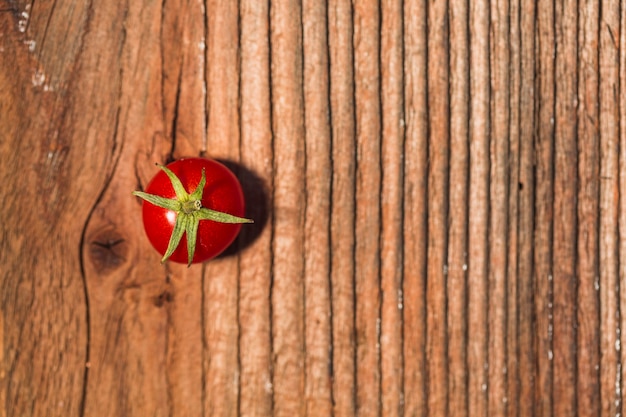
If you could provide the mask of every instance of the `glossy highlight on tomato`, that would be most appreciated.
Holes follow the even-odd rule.
[[[240,183],[233,173],[224,165],[212,159],[198,158],[185,158],[173,162],[164,167],[151,179],[144,192],[137,192],[133,194],[144,199],[142,211],[144,228],[147,236],[154,248],[166,259],[176,262],[189,264],[203,262],[215,257],[224,251],[235,239],[244,223],[252,222],[243,218],[245,211],[244,197]],[[192,247],[193,256],[189,257],[188,246]],[[176,189],[176,180],[184,189]],[[200,187],[204,175],[205,180],[204,187]]]

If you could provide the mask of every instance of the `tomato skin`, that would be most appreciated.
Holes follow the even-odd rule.
[[[188,193],[192,193],[201,181],[202,169],[205,169],[206,181],[202,198],[202,207],[242,217],[245,212],[244,198],[240,183],[233,173],[224,165],[212,159],[198,158],[183,158],[166,165],[180,180]],[[201,220],[199,224],[195,251],[192,263],[204,262],[220,254],[235,240],[241,228],[241,224],[225,223],[216,222],[211,220]],[[165,254],[175,224],[176,212],[143,201],[143,224],[148,238],[152,245],[161,255]],[[170,180],[164,171],[160,170],[146,187],[145,192],[167,198],[175,198],[176,194]],[[168,259],[180,263],[188,263],[188,257],[186,235]]]

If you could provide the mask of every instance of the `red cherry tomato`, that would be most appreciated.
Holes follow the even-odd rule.
[[[201,158],[187,158],[175,161],[167,165],[168,169],[176,175],[188,193],[192,194],[201,182],[203,168],[206,176],[206,182],[203,188],[201,200],[202,207],[242,218],[245,211],[243,194],[239,181],[231,171],[222,164],[214,160]],[[222,223],[215,220],[199,220],[195,251],[191,263],[203,262],[215,257],[225,250],[235,239],[241,228],[241,223]],[[162,255],[166,253],[170,239],[173,233],[178,213],[174,211],[143,201],[143,223],[148,238],[156,250]],[[145,193],[170,199],[175,200],[177,196],[172,182],[164,170],[160,170],[153,178],[145,189]],[[188,263],[187,240],[184,235],[176,248],[168,259],[181,263]]]

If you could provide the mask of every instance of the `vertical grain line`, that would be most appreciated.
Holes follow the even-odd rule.
[[[521,150],[520,137],[521,133],[520,121],[521,51],[520,11],[519,0],[510,0],[509,5],[510,60],[508,66],[510,77],[510,92],[507,108],[509,115],[508,133],[510,138],[509,161],[510,167],[508,209],[509,214],[507,262],[507,341],[506,376],[507,382],[505,412],[510,416],[514,417],[520,415],[520,388],[519,355],[520,347],[518,290],[520,279],[518,269],[520,246],[519,228],[520,218],[519,200],[520,191],[519,187],[521,166],[520,157]]]
[[[619,317],[618,324],[620,349],[619,356],[621,368],[616,380],[616,393],[621,396],[619,408],[622,415],[625,410],[623,395],[624,391],[624,382],[626,380],[626,287],[623,283],[626,260],[626,224],[626,178],[625,174],[626,170],[626,47],[626,5],[620,1],[619,23],[620,27],[620,34],[617,44],[621,46],[618,52],[619,71],[617,99],[618,106],[619,168],[619,216],[618,220],[619,228],[619,274],[618,278],[619,310]]]
[[[209,36],[208,15],[208,0],[201,0],[203,15],[203,36],[202,40],[203,44],[203,61],[202,66],[203,70],[202,79],[202,102],[204,113],[202,131],[202,139],[200,153],[202,155],[206,152],[208,143],[208,137],[207,135],[209,123],[208,92],[208,53],[209,55],[207,40]]]
[[[553,267],[553,346],[554,354],[553,367],[554,371],[553,406],[555,415],[574,415],[577,409],[576,390],[576,363],[576,300],[576,229],[577,225],[576,212],[577,139],[576,106],[571,100],[577,93],[577,74],[571,69],[576,67],[577,33],[576,14],[578,10],[577,0],[555,2],[555,46],[556,52],[555,65],[554,182],[554,214],[552,259]]]
[[[402,362],[401,338],[402,318],[401,311],[402,241],[401,237],[403,221],[402,206],[402,189],[404,162],[402,157],[404,124],[402,86],[402,4],[396,0],[385,0],[381,2],[380,27],[380,53],[379,57],[381,122],[382,131],[380,153],[382,186],[380,190],[381,218],[379,246],[380,250],[380,285],[382,296],[380,307],[380,315],[381,325],[379,337],[380,353],[379,357],[381,377],[381,415],[397,416],[401,415],[402,403]]]
[[[356,351],[355,347],[356,333],[356,297],[355,293],[356,279],[355,270],[356,266],[355,247],[356,232],[355,227],[356,189],[355,168],[356,164],[355,139],[356,116],[355,111],[355,84],[353,75],[355,64],[353,40],[354,36],[354,18],[353,5],[350,1],[340,0],[329,1],[328,16],[330,82],[331,146],[332,179],[331,218],[331,268],[333,348],[332,369],[333,414],[339,416],[349,416],[355,414],[356,400]]]
[[[428,228],[427,221],[429,208],[428,203],[428,155],[429,151],[427,102],[428,98],[427,80],[428,62],[427,28],[428,4],[426,0],[405,1],[403,9],[405,17],[403,29],[404,45],[404,66],[405,114],[406,122],[404,147],[405,163],[404,168],[405,172],[403,188],[405,217],[403,235],[403,256],[404,332],[404,365],[403,388],[405,393],[416,393],[405,397],[404,412],[408,415],[426,415],[428,411],[428,372],[426,358],[426,297]]]
[[[356,193],[357,197],[356,218],[356,254],[358,279],[356,283],[357,303],[356,307],[357,331],[357,379],[357,411],[366,415],[380,415],[380,354],[379,350],[380,330],[380,241],[381,205],[380,198],[381,176],[380,145],[381,141],[380,76],[379,58],[380,54],[380,2],[376,0],[355,3],[354,39],[356,111],[357,164],[356,169]]]
[[[600,371],[601,411],[603,415],[616,415],[620,413],[621,394],[616,393],[616,386],[619,387],[619,368],[621,364],[619,350],[619,322],[620,318],[619,299],[619,237],[617,233],[619,226],[619,107],[615,93],[619,88],[619,50],[612,30],[615,26],[619,31],[620,1],[614,0],[604,2],[600,9],[599,40],[599,97],[600,161],[599,226],[600,326]]]
[[[449,191],[450,101],[449,21],[448,1],[439,2],[431,1],[428,5],[427,65],[429,142],[428,193],[429,203],[434,209],[429,215],[427,249],[428,256],[427,303],[427,329],[426,352],[428,362],[428,412],[437,415],[446,415],[449,410],[449,372],[447,360],[448,347],[446,319],[448,306],[446,295],[447,275],[449,203],[448,198]]]
[[[491,5],[489,12],[490,32],[489,68],[490,78],[489,88],[490,92],[489,114],[490,122],[490,174],[489,231],[488,306],[489,324],[488,360],[489,364],[488,378],[488,403],[489,415],[507,415],[508,392],[507,364],[508,354],[508,316],[509,312],[508,293],[510,278],[508,274],[510,237],[509,230],[510,220],[509,216],[510,176],[511,141],[510,134],[510,85],[511,81],[510,66],[511,59],[510,34],[510,10],[508,1],[499,1]]]
[[[303,194],[304,202],[303,213],[304,219],[302,223],[303,249],[301,255],[301,262],[303,266],[303,271],[301,291],[302,295],[301,297],[302,303],[301,315],[303,342],[303,372],[304,384],[303,388],[304,396],[301,401],[304,403],[303,412],[308,417],[307,396],[307,386],[310,376],[308,371],[307,362],[308,349],[306,336],[307,332],[307,278],[308,272],[306,268],[307,263],[306,260],[307,255],[306,246],[306,221],[309,210],[309,183],[307,175],[308,164],[310,156],[307,147],[307,125],[306,121],[307,111],[307,99],[305,91],[305,77],[306,65],[304,21],[304,0],[299,0],[300,5],[299,9],[300,39],[302,45],[301,54],[301,70],[299,83],[300,83],[302,98],[302,132],[304,141],[303,148],[304,157],[302,166],[303,176]]]
[[[236,415],[241,417],[242,387],[241,376],[243,367],[242,362],[242,338],[241,305],[241,297],[242,293],[241,288],[242,275],[241,270],[241,256],[238,250],[237,257],[237,274],[236,295],[237,305],[235,315],[236,315],[237,335],[237,357],[236,361],[237,369],[237,376]],[[238,0],[237,9],[237,67],[239,72],[237,80],[237,114],[239,137],[237,154],[241,161],[243,152],[243,127],[244,121],[242,115],[242,72],[242,32],[241,1]]]
[[[468,416],[468,374],[467,351],[468,342],[467,277],[468,250],[469,188],[469,79],[469,1],[449,2],[450,23],[449,44],[450,55],[449,64],[449,88],[450,118],[449,122],[450,140],[448,246],[447,260],[448,268],[448,280],[446,288],[448,307],[446,320],[447,326],[448,349],[447,354],[449,381],[449,413],[453,416]]]
[[[554,2],[550,2],[547,6],[542,7],[538,3],[537,20],[537,37],[539,58],[537,60],[537,87],[536,106],[537,134],[534,146],[537,159],[535,170],[535,221],[535,232],[534,243],[537,250],[534,251],[535,309],[537,324],[537,352],[535,373],[538,379],[535,391],[536,412],[541,415],[552,415],[553,409],[554,382],[552,333],[553,329],[552,307],[553,299],[553,259],[552,251],[553,243],[554,177],[554,142],[555,84],[556,69],[554,63],[554,57],[556,53],[555,40],[555,17]],[[547,181],[548,185],[541,185]]]
[[[271,220],[271,234],[269,249],[270,264],[269,301],[269,333],[270,353],[271,357],[270,362],[271,396],[271,415],[275,415],[276,408],[275,389],[275,364],[274,321],[274,307],[273,300],[275,277],[275,259],[274,242],[276,234],[276,216],[272,213]],[[267,19],[268,23],[268,52],[269,58],[268,63],[269,67],[268,71],[269,77],[268,83],[269,89],[269,116],[270,120],[269,127],[271,138],[270,149],[271,147],[272,168],[271,185],[272,193],[274,193],[276,186],[276,157],[275,134],[274,125],[273,121],[275,117],[274,112],[274,77],[272,69],[274,58],[272,30],[273,26],[271,16],[274,2],[269,0]]]
[[[470,41],[469,54],[470,66],[469,153],[470,157],[469,172],[469,213],[468,236],[469,259],[468,266],[468,331],[473,337],[469,338],[467,350],[469,415],[485,416],[488,412],[488,361],[489,319],[488,315],[489,293],[489,247],[490,171],[490,52],[489,48],[490,14],[489,2],[485,1],[470,2],[469,12],[470,28]]]
[[[336,394],[334,388],[334,360],[335,328],[333,318],[335,314],[333,280],[334,261],[332,244],[333,240],[332,225],[332,215],[334,212],[334,201],[335,185],[334,181],[335,169],[335,162],[333,157],[335,150],[334,142],[335,138],[333,126],[332,85],[331,51],[330,10],[329,0],[325,0],[326,17],[325,34],[327,45],[327,60],[325,70],[328,74],[327,96],[326,105],[328,110],[329,126],[328,138],[329,142],[328,148],[329,156],[329,186],[328,190],[329,194],[328,211],[329,220],[327,224],[327,244],[330,251],[328,262],[328,276],[327,280],[329,301],[329,340],[328,353],[329,357],[328,370],[331,379],[330,390],[330,396],[331,408],[329,417],[335,417]]]
[[[599,382],[600,349],[599,332],[600,319],[599,292],[599,213],[599,153],[600,149],[598,124],[599,110],[598,106],[599,90],[598,68],[599,58],[598,44],[599,28],[599,7],[598,1],[585,1],[580,8],[578,28],[579,58],[578,77],[578,121],[577,132],[579,139],[579,151],[578,179],[580,183],[578,197],[578,254],[577,271],[579,276],[578,295],[578,322],[579,326],[578,339],[578,394],[580,414],[599,415],[601,410],[601,393],[598,388]]]
[[[354,168],[353,191],[353,210],[355,219],[353,225],[353,231],[352,235],[354,244],[352,268],[352,275],[353,279],[352,286],[353,291],[352,295],[353,299],[353,335],[354,339],[353,354],[353,378],[354,386],[352,392],[354,412],[358,412],[358,355],[357,308],[358,304],[357,289],[357,269],[358,265],[356,253],[357,253],[357,235],[356,216],[358,204],[357,187],[357,171],[358,167],[357,144],[357,125],[358,121],[357,110],[356,71],[356,47],[354,44],[356,11],[355,10],[355,1],[351,0],[351,29],[352,73],[353,84],[352,88],[353,120],[354,149],[353,158]]]
[[[535,343],[535,326],[533,280],[534,199],[535,192],[534,173],[534,138],[536,134],[535,101],[535,55],[536,9],[534,0],[520,0],[520,94],[519,98],[520,118],[519,128],[520,132],[520,152],[519,165],[520,169],[518,203],[520,208],[518,225],[519,243],[519,257],[517,261],[516,270],[519,277],[517,303],[519,345],[517,358],[519,373],[519,416],[535,415],[534,396],[536,375],[534,371],[536,362]]]

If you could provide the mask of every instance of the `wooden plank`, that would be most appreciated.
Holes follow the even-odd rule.
[[[380,70],[379,66],[380,54],[380,17],[379,2],[375,0],[366,0],[354,2],[354,55],[356,154],[356,196],[355,240],[356,354],[356,413],[365,416],[379,416],[381,411],[380,330],[381,311],[380,270],[380,246],[381,210],[380,206],[381,178],[381,123]]]
[[[90,332],[89,372],[86,383],[84,413],[97,416],[104,408],[113,414],[147,413],[160,416],[174,410],[171,393],[178,392],[173,386],[185,385],[185,378],[200,380],[201,373],[185,373],[179,381],[171,380],[176,367],[168,368],[169,318],[173,300],[179,301],[170,284],[180,278],[174,271],[168,279],[168,271],[159,266],[158,255],[145,238],[141,223],[136,220],[141,214],[141,203],[133,197],[123,198],[131,190],[144,187],[156,170],[154,162],[164,162],[171,151],[171,131],[166,134],[163,124],[160,91],[156,88],[162,81],[160,71],[140,72],[125,72],[120,68],[134,68],[141,62],[149,62],[157,69],[161,61],[157,39],[140,44],[148,33],[161,32],[161,14],[159,9],[134,5],[115,14],[104,8],[93,8],[85,56],[81,58],[82,74],[75,77],[82,84],[75,89],[80,92],[75,112],[81,114],[93,104],[93,95],[103,90],[98,72],[117,75],[116,92],[102,104],[102,111],[112,114],[110,121],[87,121],[89,129],[101,130],[101,123],[112,123],[114,131],[102,130],[103,137],[95,138],[91,146],[113,159],[108,165],[112,169],[87,222],[83,241],[84,271],[87,288]],[[103,67],[98,32],[110,30],[114,21],[119,44],[111,47],[114,58],[105,59],[108,65]],[[139,138],[152,137],[150,148]],[[123,33],[123,25],[130,25],[132,29]],[[133,216],[119,216],[119,213],[133,213]],[[188,405],[197,411],[199,403]],[[116,170],[118,166],[134,168]]]
[[[450,2],[450,120],[450,169],[448,245],[447,262],[447,290],[448,309],[446,325],[447,329],[448,349],[447,356],[449,379],[449,414],[455,416],[468,416],[467,351],[468,336],[467,307],[468,234],[469,160],[469,72],[468,2]]]
[[[328,28],[330,79],[330,108],[332,144],[331,154],[333,163],[332,182],[331,227],[330,245],[331,249],[332,339],[332,388],[333,412],[335,416],[352,416],[356,411],[356,371],[355,288],[355,188],[356,142],[353,52],[353,26],[351,1],[331,0],[328,4]]]
[[[403,165],[404,121],[402,42],[402,2],[394,0],[384,0],[381,5],[381,91],[382,133],[381,156],[382,166],[381,191],[381,324],[380,332],[381,372],[381,414],[385,416],[403,416],[403,397],[402,312],[403,305],[402,284],[402,252],[398,249],[402,247],[403,209]]]
[[[403,262],[404,272],[403,289],[404,305],[404,393],[415,393],[405,397],[405,414],[412,415],[427,414],[427,385],[425,344],[426,340],[426,305],[427,225],[426,217],[427,195],[428,138],[427,133],[427,92],[426,69],[427,59],[426,26],[427,19],[425,1],[411,1],[405,3],[404,13],[405,19],[404,31],[405,41],[405,109],[406,131],[405,135],[404,211]]]
[[[599,291],[600,287],[599,274],[599,237],[598,233],[600,185],[600,154],[598,92],[599,81],[598,76],[598,53],[599,3],[591,1],[579,3],[578,46],[578,123],[577,127],[578,143],[578,171],[579,185],[578,189],[577,274],[579,281],[577,297],[578,308],[577,313],[577,385],[578,411],[581,416],[600,415],[601,408],[599,368],[600,364],[600,320]]]
[[[1,415],[45,415],[56,416],[79,415],[83,407],[89,332],[85,288],[81,268],[81,250],[82,228],[97,198],[96,192],[89,191],[103,186],[107,179],[100,177],[88,183],[79,175],[84,170],[93,174],[107,172],[106,162],[110,161],[92,150],[86,141],[73,141],[74,134],[87,133],[84,123],[71,130],[60,130],[63,125],[70,126],[69,120],[59,114],[59,99],[69,97],[43,90],[53,79],[57,83],[68,83],[72,78],[72,71],[59,65],[52,66],[39,60],[36,54],[25,41],[44,38],[42,25],[27,28],[23,13],[30,14],[21,4],[14,13],[0,12],[0,61],[0,153],[6,160],[0,169],[2,206],[0,210],[0,286],[1,290],[2,360],[0,367]],[[68,17],[67,26],[77,33],[83,33],[86,9],[77,5],[74,18],[69,20],[69,8],[60,8],[59,17]],[[80,46],[80,40],[73,38],[48,47],[67,52],[68,63],[76,63],[76,51]],[[98,108],[117,93],[114,89],[102,91],[102,100],[94,103]],[[99,122],[112,121],[111,113],[100,114]],[[53,27],[50,31],[50,40],[59,35]],[[111,132],[113,125],[105,126],[103,130]],[[113,37],[109,40],[115,45],[120,41]]]
[[[623,395],[626,378],[626,348],[624,348],[624,339],[623,335],[626,330],[626,309],[626,291],[622,283],[625,282],[626,270],[623,266],[626,262],[626,198],[621,198],[626,192],[626,48],[619,48],[619,89],[618,93],[619,131],[619,192],[620,196],[619,203],[619,229],[618,227],[619,239],[619,306],[620,311],[618,327],[620,333],[619,344],[619,359],[621,364],[619,374],[620,382],[615,385],[615,393]],[[620,15],[620,30],[619,39],[620,45],[626,44],[626,8],[621,6]],[[624,402],[622,397],[619,404],[624,410]]]
[[[434,415],[447,415],[449,395],[448,384],[446,325],[447,307],[446,293],[447,279],[447,220],[449,184],[449,146],[450,138],[449,125],[450,121],[449,106],[449,57],[447,47],[449,30],[448,25],[447,2],[428,2],[428,50],[427,61],[429,142],[428,155],[428,199],[429,203],[427,253],[426,314],[427,325],[426,344],[426,355],[428,378],[428,413]]]
[[[491,85],[490,100],[490,167],[489,238],[488,298],[489,302],[488,315],[489,319],[488,334],[488,411],[490,416],[505,416],[507,403],[507,329],[508,252],[509,168],[510,79],[509,70],[510,63],[509,40],[509,1],[490,3],[490,81]]]
[[[203,266],[202,287],[199,292],[202,296],[203,360],[203,411],[206,416],[235,416],[239,414],[239,325],[238,321],[239,289],[239,266],[238,257],[225,255]],[[198,51],[205,54],[206,118],[205,150],[208,157],[215,158],[231,166],[235,174],[239,173],[240,149],[239,80],[239,8],[237,2],[212,0],[205,2],[205,37],[206,47]]]
[[[619,294],[620,290],[619,271],[620,260],[619,255],[619,203],[620,199],[619,184],[619,106],[615,104],[619,102],[619,50],[617,34],[620,30],[620,1],[611,1],[602,4],[600,20],[599,89],[600,183],[599,266],[600,294],[600,373],[601,415],[615,415],[621,413],[622,405],[621,381],[620,368],[623,364],[620,359],[620,353]]]
[[[469,131],[470,135],[469,210],[470,214],[468,228],[469,261],[468,266],[468,333],[472,335],[468,340],[468,414],[484,416],[488,411],[487,393],[488,385],[488,281],[489,169],[489,114],[490,110],[489,103],[489,7],[488,2],[478,1],[470,4],[470,110]]]
[[[305,411],[305,365],[304,291],[302,278],[304,273],[304,205],[306,196],[303,187],[305,175],[305,148],[304,113],[302,91],[302,39],[301,4],[296,1],[286,0],[272,3],[270,10],[272,113],[274,174],[273,179],[273,230],[272,265],[273,277],[271,298],[272,324],[274,414],[278,416],[302,415]]]
[[[519,133],[520,137],[519,174],[519,252],[517,268],[518,280],[517,314],[519,342],[518,352],[519,386],[519,400],[518,415],[523,416],[535,415],[535,403],[534,399],[536,375],[535,371],[536,358],[535,341],[533,268],[534,252],[534,200],[536,186],[534,176],[534,167],[535,163],[534,144],[536,117],[534,109],[536,100],[535,87],[535,30],[536,18],[535,1],[523,0],[520,3],[520,29],[521,33],[520,60],[520,95],[519,108],[520,116]]]
[[[304,68],[303,86],[304,92],[306,157],[305,262],[304,270],[305,304],[305,398],[307,415],[332,415],[332,404],[331,375],[329,371],[331,360],[331,334],[330,259],[331,173],[331,133],[328,109],[329,101],[329,85],[327,23],[327,12],[324,2],[312,1],[303,1],[302,20],[303,18]]]
[[[428,378],[426,374],[426,298],[427,232],[428,155],[427,72],[427,41],[426,37],[427,17],[425,0],[411,0],[404,3],[404,73],[405,119],[406,125],[404,151],[405,156],[404,175],[403,287],[403,320],[404,392],[413,394],[405,396],[404,415],[426,415],[428,410],[427,395]]]
[[[576,208],[577,174],[576,166],[577,156],[577,146],[576,123],[571,122],[576,119],[576,104],[577,74],[569,70],[576,65],[576,55],[577,41],[576,26],[577,8],[575,2],[555,2],[555,30],[557,54],[555,64],[555,82],[554,171],[553,290],[552,312],[553,316],[554,388],[554,415],[573,415],[576,409],[576,389],[572,381],[576,380],[576,274],[576,233],[575,226],[577,222]]]
[[[158,151],[162,154],[169,151],[168,159],[199,155],[206,147],[206,79],[205,67],[206,55],[205,11],[200,3],[176,2],[164,2],[161,20],[161,82],[162,90],[158,91],[161,95],[163,118],[167,141]],[[169,413],[178,416],[188,416],[200,413],[203,409],[206,395],[202,388],[205,380],[204,363],[207,354],[203,331],[205,310],[203,293],[202,266],[188,268],[184,265],[168,264],[165,269],[164,290],[156,300],[165,309],[167,318],[166,373],[168,388]]]
[[[535,413],[541,416],[551,416],[553,408],[553,369],[552,360],[554,355],[552,342],[553,330],[553,319],[552,304],[553,282],[552,254],[553,240],[554,198],[553,174],[554,170],[554,131],[555,103],[554,90],[555,76],[554,60],[555,54],[554,11],[553,4],[545,3],[537,6],[537,49],[536,70],[538,74],[537,86],[536,123],[537,132],[535,142],[536,165],[535,172],[535,229],[534,252],[534,303],[536,319],[536,356]]]
[[[507,250],[507,272],[506,307],[507,311],[506,332],[506,395],[503,399],[506,415],[515,417],[519,414],[521,385],[520,374],[520,347],[522,343],[520,336],[519,307],[520,286],[521,282],[519,270],[524,232],[520,227],[522,214],[520,210],[523,189],[520,185],[522,178],[522,144],[520,139],[522,130],[520,123],[522,106],[521,97],[523,50],[522,41],[526,34],[522,31],[521,12],[521,4],[519,0],[513,0],[509,2],[510,17],[509,21],[510,29],[510,57],[509,117],[508,130],[509,140],[508,203]]]
[[[246,190],[247,216],[255,220],[254,228],[244,228],[240,237],[241,246],[254,240],[254,247],[246,248],[241,254],[239,276],[239,337],[240,365],[239,411],[242,416],[268,416],[273,410],[271,311],[270,301],[272,277],[272,215],[269,207],[272,200],[273,164],[270,90],[269,1],[242,0],[240,4],[241,52],[240,98],[241,112],[241,165],[247,169],[239,172],[247,178],[241,182]]]

